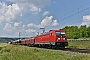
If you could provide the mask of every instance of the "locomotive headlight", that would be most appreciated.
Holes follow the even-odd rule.
[[[63,38],[63,40],[66,40],[66,38]]]
[[[65,40],[65,38],[62,39]]]
[[[57,40],[60,40],[60,38],[57,38]]]

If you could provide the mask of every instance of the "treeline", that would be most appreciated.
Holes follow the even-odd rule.
[[[11,41],[13,41],[17,38],[12,38],[4,37],[0,37],[0,43],[7,43]]]
[[[12,38],[4,37],[0,37],[0,43],[6,43],[17,40],[20,38]],[[26,38],[22,38],[20,39],[24,39]]]
[[[72,39],[85,38],[89,38],[90,36],[90,25],[88,28],[85,24],[84,26],[79,26],[81,27],[75,26],[67,26],[64,28],[63,28],[66,32],[68,39]]]

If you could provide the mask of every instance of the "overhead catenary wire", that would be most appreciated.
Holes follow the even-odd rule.
[[[87,10],[90,9],[90,7],[89,7],[85,9],[84,9],[73,14],[63,19],[62,19],[58,21],[62,21],[71,17],[82,12]]]
[[[68,26],[72,26],[72,23],[73,24],[75,24],[81,22],[83,20],[81,20],[68,24]],[[75,26],[77,25],[73,25],[73,26]]]
[[[61,17],[65,16],[81,8],[85,6],[90,3],[89,1],[88,3],[86,3],[83,5],[73,10],[66,14],[62,16]]]
[[[90,9],[90,7],[87,7],[87,8],[80,10],[83,7],[90,3],[90,2],[87,3],[62,16],[62,17],[64,16],[65,18],[62,19],[58,21],[62,21],[65,20],[75,15],[77,15],[77,14],[81,13],[87,10]],[[83,20],[80,19],[81,17],[79,18],[80,20],[72,23],[69,23],[70,26],[71,24],[79,23]],[[74,11],[76,11],[77,10],[77,12],[75,14]],[[69,16],[65,17],[66,15],[69,15]],[[66,23],[64,22],[64,26],[67,22]],[[72,15],[71,13],[73,13]],[[70,14],[71,14],[71,15]]]
[[[81,22],[83,20],[79,20],[79,21],[71,23],[71,24],[75,24]]]
[[[81,18],[82,17],[79,17],[75,19],[73,20],[77,20]],[[62,24],[66,24],[68,21],[66,21]],[[69,23],[72,24],[74,23]],[[69,22],[70,22],[71,21],[69,21]]]

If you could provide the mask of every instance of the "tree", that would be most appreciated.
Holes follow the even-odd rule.
[[[64,28],[62,29],[65,30],[67,35],[69,39],[73,38],[74,39],[82,38],[86,38],[90,37],[90,26],[88,27],[85,25],[82,26],[82,24],[79,28],[76,26],[67,26]]]

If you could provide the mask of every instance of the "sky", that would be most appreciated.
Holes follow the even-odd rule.
[[[90,26],[90,0],[0,0],[0,37],[18,37],[20,31],[21,38],[22,37],[29,37],[37,35],[37,32],[42,33],[42,29],[39,28],[45,28],[45,31],[48,32],[50,30],[55,30],[63,28],[66,26],[76,26],[80,27],[82,25],[87,25],[87,27]]]

